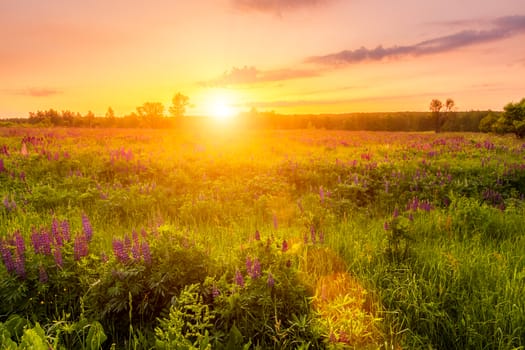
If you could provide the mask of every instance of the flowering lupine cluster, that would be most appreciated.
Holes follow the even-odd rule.
[[[136,231],[133,231],[131,238],[127,235],[122,239],[114,238],[112,242],[113,253],[119,262],[126,264],[136,261],[143,260],[146,264],[150,265],[152,260],[150,247],[146,239],[146,235],[144,229],[142,232],[142,241],[141,239]]]
[[[252,279],[257,279],[262,276],[260,275],[262,274],[260,262],[258,258],[256,258],[252,261],[250,257],[246,257],[246,269],[247,273],[251,278]]]
[[[419,208],[419,210],[430,211],[434,209],[430,202],[425,200],[420,200],[416,197],[412,197],[414,198],[407,204],[406,209],[407,210],[417,211]]]
[[[16,230],[16,232],[5,240],[4,239],[0,240],[0,252],[2,256],[3,261],[6,268],[9,273],[15,273],[21,278],[25,278],[26,273],[25,266],[25,242],[20,232]]]
[[[320,243],[324,243],[324,234],[322,230],[316,230],[315,226],[311,224],[310,229],[310,235],[307,234],[309,233],[305,233],[303,237],[304,243],[304,244],[308,244],[311,241],[312,244]]]
[[[129,162],[133,159],[133,153],[131,149],[130,150],[126,150],[126,149],[122,147],[122,148],[116,150],[110,151],[110,160],[112,164],[116,161],[121,160]]]
[[[6,170],[3,159],[1,157],[0,160],[0,173],[5,172],[6,172]]]

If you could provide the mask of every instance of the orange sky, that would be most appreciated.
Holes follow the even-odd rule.
[[[192,105],[187,114],[196,115],[208,114],[217,104],[227,105],[239,112],[253,108],[284,113],[331,113],[379,111],[426,111],[432,98],[453,98],[459,110],[484,109],[500,110],[508,102],[520,100],[525,94],[525,7],[523,0],[451,0],[431,1],[409,0],[232,0],[159,1],[115,0],[110,1],[19,0],[0,2],[0,117],[26,117],[30,111],[49,109],[70,110],[84,114],[89,110],[103,116],[110,105],[118,116],[130,113],[145,102],[163,102],[167,108],[176,91],[189,95]]]

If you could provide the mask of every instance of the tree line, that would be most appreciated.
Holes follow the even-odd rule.
[[[284,115],[273,112],[260,112],[254,109],[248,112],[240,113],[236,119],[236,126],[251,129],[305,129],[309,128],[347,130],[394,131],[477,132],[513,133],[520,138],[525,138],[525,98],[519,102],[507,104],[502,112],[487,111],[454,111],[455,102],[449,98],[444,103],[434,98],[429,105],[429,112],[393,112],[371,113],[313,114]],[[59,112],[53,109],[28,113],[30,118],[11,119],[10,122],[44,126],[118,128],[175,128],[198,127],[206,123],[206,117],[186,117],[186,110],[189,105],[189,97],[178,92],[173,97],[166,116],[164,105],[158,102],[147,102],[137,107],[135,112],[122,116],[116,116],[113,110],[110,106],[104,116],[96,116],[90,111],[85,115],[67,110]]]

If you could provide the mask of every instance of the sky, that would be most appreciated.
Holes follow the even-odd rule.
[[[53,108],[59,111],[68,110],[85,114],[90,111],[103,117],[110,106],[117,116],[129,114],[145,102],[162,102],[168,110],[173,95],[179,92],[190,97],[189,115],[204,115],[222,112],[271,111],[283,114],[408,111],[428,111],[430,100],[453,98],[458,110],[501,110],[506,103],[520,101],[525,95],[525,0],[519,0],[263,0],[197,0],[187,1],[165,0],[98,0],[82,1],[60,0],[1,0],[0,5],[0,117],[26,117],[31,112]]]

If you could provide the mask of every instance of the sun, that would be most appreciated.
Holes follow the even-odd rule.
[[[235,108],[230,105],[227,101],[223,100],[216,100],[211,104],[210,109],[210,116],[214,119],[220,121],[226,121],[231,119],[235,116],[236,112]]]
[[[222,123],[227,122],[233,119],[239,113],[238,109],[235,105],[235,99],[233,94],[226,91],[215,91],[214,93],[207,96],[206,99],[206,115],[212,118],[217,121]]]

